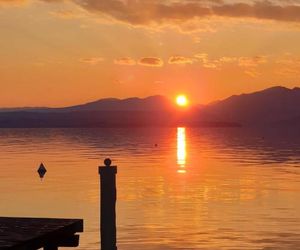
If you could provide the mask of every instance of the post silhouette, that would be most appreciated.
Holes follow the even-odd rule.
[[[101,195],[100,207],[101,207],[100,215],[101,235],[101,250],[117,250],[116,241],[116,180],[117,166],[111,166],[111,159],[105,159],[104,162],[105,166],[101,166],[99,167]]]

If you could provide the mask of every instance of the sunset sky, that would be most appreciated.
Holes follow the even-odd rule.
[[[138,0],[0,0],[0,107],[25,106],[66,106],[109,97],[125,98],[134,96],[143,97],[159,94],[172,98],[178,93],[186,93],[192,102],[203,104],[235,94],[259,90],[276,85],[291,87],[300,86],[300,0]]]

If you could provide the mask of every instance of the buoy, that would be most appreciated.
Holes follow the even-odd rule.
[[[47,170],[43,164],[44,163],[41,163],[37,171],[41,179],[43,178],[47,171]]]

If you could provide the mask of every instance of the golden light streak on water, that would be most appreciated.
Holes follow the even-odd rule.
[[[185,128],[181,127],[178,127],[177,130],[177,163],[180,169],[177,170],[178,173],[186,173],[185,165],[186,163],[186,132]]]

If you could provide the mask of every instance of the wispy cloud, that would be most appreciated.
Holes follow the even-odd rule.
[[[276,72],[278,74],[287,77],[300,75],[300,57],[294,56],[290,54],[287,54],[281,57],[276,60],[276,64],[280,67],[279,68]]]
[[[85,63],[91,65],[96,65],[101,62],[104,61],[104,58],[100,57],[93,57],[89,58],[82,58],[78,60],[82,63]]]
[[[193,56],[196,58],[196,59],[203,67],[212,69],[216,69],[229,64],[235,64],[240,67],[246,69],[248,69],[248,72],[253,72],[248,74],[249,75],[254,75],[254,68],[258,67],[260,65],[265,64],[269,61],[267,56],[260,55],[251,57],[247,57],[223,56],[215,58],[210,58],[208,54],[204,53],[199,53]]]
[[[136,60],[131,58],[132,57],[122,57],[124,58],[119,58],[114,60],[114,63],[120,65],[136,65]]]
[[[260,73],[255,69],[250,69],[243,72],[245,73],[245,74],[253,78],[256,78],[262,74]]]
[[[81,18],[83,15],[79,13],[75,12],[71,10],[60,10],[56,11],[49,12],[52,16],[64,19],[74,19]]]
[[[181,56],[173,56],[169,58],[168,63],[171,64],[179,64],[183,65],[188,64],[192,64],[194,61],[194,59],[192,58]]]
[[[0,8],[1,6],[3,7],[8,6],[6,7],[12,6],[10,7],[18,6],[22,6],[30,2],[27,0],[0,0]]]
[[[218,60],[222,63],[233,63],[237,61],[239,59],[236,57],[231,57],[225,56],[223,57],[222,57]]]
[[[144,66],[155,67],[162,67],[164,64],[163,60],[161,58],[155,57],[144,57],[138,60],[136,60],[130,57],[123,57],[114,60],[114,63],[118,65],[122,65],[133,66],[137,64]]]
[[[206,63],[208,60],[208,54],[206,53],[197,53],[199,54],[195,54],[194,57],[199,61],[203,63]]]
[[[239,66],[244,67],[257,67],[258,65],[267,63],[267,57],[265,56],[256,56],[254,57],[240,57],[238,61],[239,62]]]

